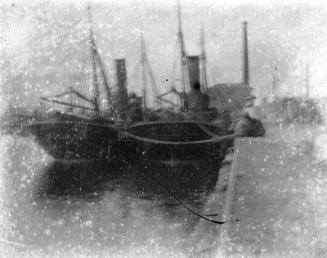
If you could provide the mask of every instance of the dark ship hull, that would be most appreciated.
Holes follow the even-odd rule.
[[[158,122],[150,122],[133,125],[128,128],[128,133],[131,135],[121,141],[122,148],[131,162],[144,161],[152,163],[159,163],[169,165],[180,164],[213,159],[218,160],[222,160],[232,143],[232,138],[217,142],[209,141],[215,136],[221,136],[227,134],[221,128],[209,123],[193,121],[160,121]],[[147,139],[151,139],[149,142]]]
[[[232,137],[224,139],[220,141],[212,141],[215,136],[223,136],[227,134],[221,127],[209,123],[193,121],[160,121],[135,124],[129,127],[125,138],[120,141],[120,145],[121,159],[131,167],[135,168],[138,175],[135,180],[148,182],[148,185],[141,184],[144,188],[142,191],[152,190],[162,192],[161,184],[172,193],[178,193],[192,191],[200,191],[213,188],[219,175],[219,170],[230,146],[234,143]]]
[[[111,159],[116,157],[115,153],[118,136],[118,132],[115,127],[104,122],[100,122],[84,119],[80,119],[76,120],[69,120],[49,121],[35,122],[25,125],[25,131],[27,131],[34,136],[38,144],[48,152],[52,156],[57,159],[63,159],[67,160],[78,159]]]

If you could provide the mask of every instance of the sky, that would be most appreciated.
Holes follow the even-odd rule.
[[[322,1],[291,0],[287,1],[268,0],[219,1],[207,0],[203,1],[181,0],[183,29],[187,54],[196,55],[200,53],[200,31],[201,23],[205,30],[205,48],[207,56],[207,71],[209,86],[219,83],[241,81],[242,21],[248,21],[248,32],[250,67],[250,83],[255,95],[260,99],[270,94],[273,71],[277,66],[278,95],[304,95],[305,89],[306,66],[309,66],[309,80],[312,97],[327,97],[327,72],[324,68],[327,64],[327,5]],[[13,88],[20,93],[16,96],[17,102],[32,105],[37,102],[39,96],[59,93],[72,85],[88,95],[92,90],[92,84],[90,80],[90,60],[87,42],[88,28],[86,5],[89,1],[31,1],[27,4],[22,1],[7,1],[1,4],[1,38],[2,72],[0,78],[1,87],[5,93]],[[176,0],[144,0],[98,1],[91,2],[95,38],[112,85],[115,83],[114,64],[113,59],[126,58],[128,74],[128,89],[140,94],[142,90],[140,68],[140,32],[143,31],[146,44],[146,53],[158,87],[161,92],[168,90],[174,80],[174,60],[176,60],[177,36]],[[148,83],[150,99],[153,99],[150,82]]]

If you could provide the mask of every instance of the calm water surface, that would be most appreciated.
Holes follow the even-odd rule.
[[[195,232],[200,219],[185,210],[156,184],[142,173],[137,173],[140,167],[129,167],[125,164],[112,165],[99,162],[65,163],[54,160],[41,149],[32,139],[1,136],[1,207],[1,226],[2,250],[5,255],[24,256],[41,256],[45,255],[56,256],[108,256],[119,257],[123,256],[158,257],[177,256],[182,257],[194,254],[197,243],[201,237]],[[178,198],[191,208],[201,213],[212,189],[205,186],[201,188],[184,189],[169,188]],[[204,171],[205,167],[196,167],[197,170]],[[193,169],[189,166],[185,169]]]

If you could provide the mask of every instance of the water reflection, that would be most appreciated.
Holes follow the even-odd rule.
[[[38,186],[38,198],[55,198],[64,197],[68,198],[72,197],[84,198],[88,199],[93,198],[101,198],[105,191],[114,192],[120,184],[118,181],[127,176],[123,167],[117,167],[116,163],[109,162],[102,160],[97,160],[89,161],[91,160],[77,161],[63,161],[55,160],[50,164],[44,168],[41,179]]]
[[[22,245],[23,250],[29,252],[40,252],[44,254],[53,254],[53,252],[77,252],[86,255],[101,252],[131,256],[136,252],[143,253],[149,255],[161,256],[192,253],[195,239],[192,233],[200,218],[189,213],[163,190],[163,186],[186,205],[195,210],[201,212],[206,201],[208,194],[213,188],[217,174],[213,165],[204,161],[185,164],[140,164],[131,166],[123,163],[99,161],[67,162],[57,161],[50,158],[31,138],[2,138],[2,145],[6,147],[1,157],[4,187],[2,192],[4,203],[2,216],[4,228],[2,232],[2,238]],[[161,185],[154,182],[150,177],[155,177]]]

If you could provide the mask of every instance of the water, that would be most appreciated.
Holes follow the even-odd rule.
[[[30,138],[23,138],[2,136],[0,141],[1,145],[1,214],[1,250],[5,256],[36,257],[48,255],[62,257],[80,256],[141,257],[181,257],[193,255],[196,251],[198,243],[202,236],[197,233],[197,229],[200,219],[188,212],[148,177],[138,171],[140,167],[130,167],[125,164],[114,166],[100,162],[66,163],[55,161]],[[179,188],[169,180],[163,183],[185,204],[191,208],[202,213],[209,194],[214,184],[209,185],[204,180],[201,187]],[[205,174],[205,166],[193,168]],[[147,170],[150,173],[157,169],[153,167]],[[162,181],[166,175],[158,179]]]

